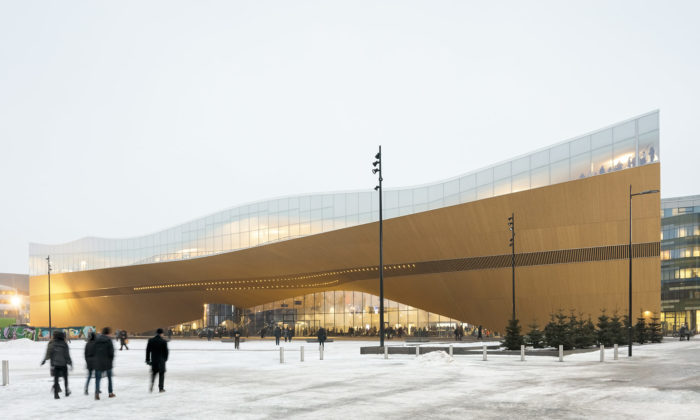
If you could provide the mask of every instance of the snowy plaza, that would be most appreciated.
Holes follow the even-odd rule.
[[[319,358],[318,345],[301,340],[283,344],[285,362],[280,364],[280,352],[271,340],[252,340],[241,343],[241,351],[234,351],[232,343],[191,339],[171,341],[164,393],[148,393],[149,368],[145,363],[145,340],[130,341],[128,351],[115,351],[114,384],[115,399],[93,400],[94,381],[89,396],[83,394],[86,371],[83,355],[84,342],[75,340],[69,345],[75,366],[68,380],[73,395],[56,400],[52,397],[48,365],[39,366],[47,343],[21,340],[0,343],[0,359],[10,361],[10,385],[0,388],[0,398],[6,418],[90,418],[94,416],[116,418],[519,418],[697,418],[700,411],[700,340],[682,341],[667,339],[664,343],[635,346],[633,359],[626,358],[626,347],[620,347],[620,360],[613,360],[613,349],[606,349],[604,363],[599,362],[600,351],[567,354],[563,362],[552,356],[528,356],[523,363],[518,355],[499,355],[497,351],[489,351],[488,360],[483,362],[481,355],[456,355],[452,357],[443,352],[412,355],[360,355],[360,347],[377,344],[369,341],[339,341],[327,343],[323,361]],[[300,345],[305,347],[305,362],[300,362]],[[481,346],[477,343],[454,343],[458,346]],[[413,345],[395,341],[388,345]],[[422,346],[434,346],[438,343],[423,343]],[[106,379],[101,389],[106,393]]]

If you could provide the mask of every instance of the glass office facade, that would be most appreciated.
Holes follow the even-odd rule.
[[[661,297],[662,311],[661,318],[666,328],[670,331],[677,331],[684,323],[696,332],[700,326],[700,195],[686,197],[663,199],[661,213]]]
[[[378,221],[378,194],[370,190],[362,191],[292,196],[237,206],[157,233],[128,239],[86,238],[60,245],[30,244],[30,275],[46,274],[46,256],[51,255],[54,273],[69,272],[194,258],[232,251]],[[384,218],[391,218],[602,174],[659,161],[659,113],[655,111],[523,156],[443,181],[421,186],[384,190]]]
[[[376,335],[379,328],[379,297],[362,292],[344,291],[326,291],[273,302],[245,309],[240,324],[252,335],[257,335],[263,328],[267,328],[270,335],[272,326],[278,325],[286,327],[293,326],[296,335],[314,335],[319,327],[323,327],[331,334],[336,335],[369,336]],[[400,327],[406,335],[451,336],[457,325],[469,326],[457,320],[385,299],[385,326],[392,327],[396,332]]]

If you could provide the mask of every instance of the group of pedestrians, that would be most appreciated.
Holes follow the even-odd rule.
[[[280,345],[280,338],[283,337],[285,342],[291,342],[295,334],[294,329],[290,326],[286,328],[277,326],[276,325],[273,331],[273,334],[275,338],[276,345]]]
[[[85,395],[89,395],[89,384],[94,374],[95,388],[94,399],[99,401],[101,392],[100,387],[101,379],[106,376],[108,383],[108,398],[116,397],[113,390],[112,374],[114,355],[114,347],[110,335],[111,331],[110,327],[104,327],[100,335],[90,332],[84,349],[84,353],[88,374],[84,389]],[[42,365],[48,360],[50,361],[51,373],[54,379],[53,390],[55,399],[60,399],[59,394],[62,390],[59,383],[60,378],[63,378],[66,398],[71,394],[68,384],[68,368],[73,369],[73,364],[64,331],[56,330],[53,334],[53,338],[49,341]],[[167,343],[163,338],[163,329],[159,328],[155,336],[149,339],[146,349],[146,364],[151,365],[151,380],[149,389],[152,393],[156,375],[159,379],[159,391],[164,393],[164,376],[169,353]],[[120,351],[124,346],[128,351],[126,331],[122,330],[117,334],[121,342]]]

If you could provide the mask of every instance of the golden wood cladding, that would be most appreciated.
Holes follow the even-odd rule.
[[[521,321],[546,320],[551,311],[562,308],[597,314],[601,308],[626,308],[626,268],[628,229],[628,193],[630,183],[635,190],[659,188],[659,164],[652,165],[391,219],[385,221],[385,296],[389,299],[462,320],[501,330],[510,311],[510,260],[506,219],[513,211],[516,217],[517,243],[516,303]],[[378,225],[374,223],[198,259],[52,275],[53,320],[57,325],[84,324],[108,325],[137,331],[199,318],[202,303],[227,303],[245,307],[322,290],[353,290],[378,294]],[[660,204],[658,195],[636,197],[633,210],[635,272],[635,309],[658,311],[660,304],[659,256]],[[47,324],[46,276],[37,276],[30,279],[33,325]]]

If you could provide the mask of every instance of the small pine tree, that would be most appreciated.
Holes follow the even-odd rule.
[[[647,336],[647,328],[645,318],[639,317],[636,324],[634,329],[635,341],[639,343],[639,344],[643,344],[648,341]]]
[[[606,314],[604,308],[598,318],[597,327],[597,339],[599,344],[603,344],[604,346],[609,347],[613,345],[614,338],[612,330],[612,326],[610,318]]]
[[[502,346],[506,347],[509,350],[519,350],[522,344],[524,344],[524,338],[521,334],[521,327],[519,323],[518,319],[510,319],[506,328],[506,334],[503,341]]]
[[[528,332],[526,341],[528,345],[532,346],[534,348],[544,348],[544,335],[543,331],[539,330],[538,325],[534,322],[529,325],[530,331]]]
[[[579,348],[587,348],[595,345],[597,341],[597,337],[595,327],[589,315],[588,320],[582,321],[582,333],[581,335],[582,337],[581,341],[582,347]]]
[[[663,339],[662,328],[658,317],[650,317],[650,322],[647,326],[647,335],[649,340],[653,343],[660,343]]]
[[[569,321],[561,309],[558,313],[550,315],[550,321],[545,328],[544,332],[545,334],[545,342],[548,347],[558,348],[559,345],[564,345],[564,348],[571,349],[571,335],[569,329]]]

